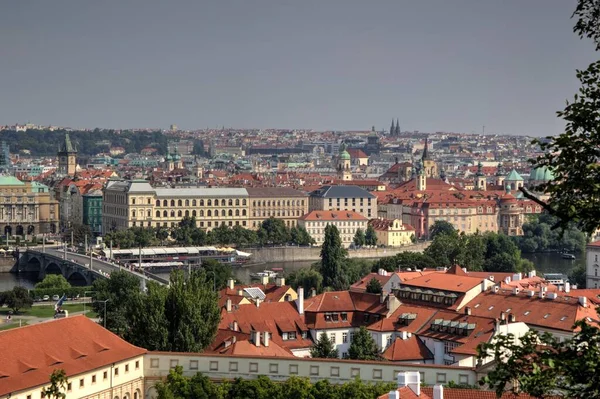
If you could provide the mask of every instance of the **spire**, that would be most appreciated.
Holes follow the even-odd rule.
[[[400,136],[400,130],[399,121],[397,117],[396,122],[395,132],[396,136]]]
[[[390,136],[394,136],[395,134],[395,130],[394,121],[392,118],[392,121],[389,133]]]
[[[480,160],[477,166],[477,170],[476,175],[478,176],[482,176],[484,175],[482,170],[482,166],[483,166],[481,162]]]
[[[423,152],[422,159],[422,160],[426,160],[429,159],[428,154],[428,138],[426,138],[426,140]]]
[[[63,152],[68,152],[66,153],[72,152],[76,152],[72,145],[68,132],[67,134],[66,132],[63,147],[61,150]]]

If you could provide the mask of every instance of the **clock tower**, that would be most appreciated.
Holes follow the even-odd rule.
[[[75,174],[77,165],[76,160],[77,151],[73,147],[68,133],[67,132],[63,145],[59,149],[58,154],[58,170],[59,174],[63,175],[74,176]]]

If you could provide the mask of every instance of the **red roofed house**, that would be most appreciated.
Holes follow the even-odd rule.
[[[351,157],[351,161],[353,165],[364,166],[368,165],[369,156],[366,154],[360,149],[347,149],[347,151]]]
[[[410,245],[415,237],[415,229],[411,226],[407,224],[403,224],[401,220],[395,219],[388,219],[378,218],[369,220],[368,224],[374,228],[377,238],[378,245],[383,245],[391,247],[397,247],[406,245]]]
[[[42,388],[49,386],[49,377],[55,369],[63,369],[69,381],[66,392],[68,398],[100,397],[141,399],[144,395],[144,356],[146,349],[133,346],[88,318],[84,316],[76,316],[0,332],[0,397],[27,398],[40,398],[40,392]]]

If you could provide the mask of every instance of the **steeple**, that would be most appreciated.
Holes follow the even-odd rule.
[[[395,130],[394,121],[392,118],[392,121],[389,133],[390,136],[394,136],[395,134]]]
[[[400,136],[400,127],[398,117],[396,120],[395,134],[396,136]]]
[[[422,159],[423,160],[427,160],[429,159],[428,148],[428,138],[426,138],[426,139],[423,152]]]
[[[62,175],[74,176],[77,168],[76,158],[77,152],[72,144],[68,133],[66,133],[64,141],[57,154],[58,158],[58,173]]]
[[[482,176],[484,175],[482,171],[482,169],[483,165],[482,164],[480,160],[477,166],[477,170],[476,175],[478,176]]]

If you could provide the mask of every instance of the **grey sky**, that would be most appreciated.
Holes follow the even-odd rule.
[[[480,132],[483,124],[488,132],[541,135],[558,133],[564,124],[554,114],[578,88],[574,73],[599,57],[590,41],[581,41],[572,33],[574,0],[383,0],[197,1],[4,1],[0,7],[0,125],[28,122],[79,127],[165,127],[172,123],[186,129],[220,126],[338,129],[388,128],[392,117],[398,117],[403,130]]]

